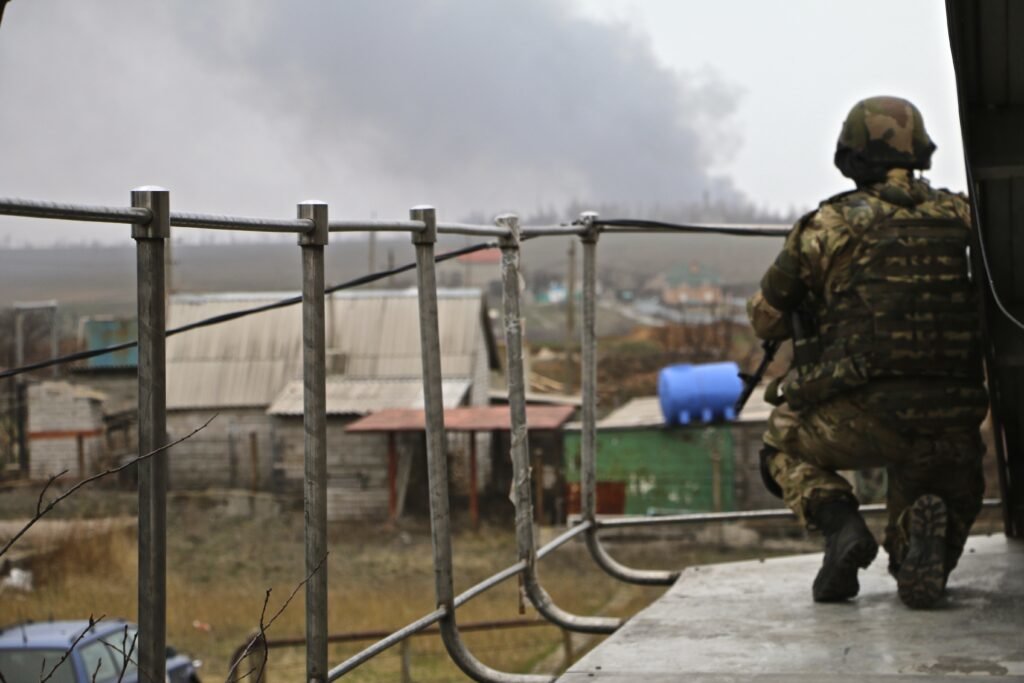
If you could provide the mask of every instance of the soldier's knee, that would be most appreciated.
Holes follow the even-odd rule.
[[[780,450],[772,446],[764,444],[759,454],[759,468],[762,481],[767,490],[773,495],[781,499],[784,497],[782,489],[771,473],[770,465],[770,461],[772,457],[780,452]]]

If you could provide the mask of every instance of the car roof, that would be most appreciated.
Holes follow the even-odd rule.
[[[70,646],[89,626],[89,621],[84,619],[15,624],[0,629],[0,649],[45,648],[55,648],[64,649]],[[122,629],[128,622],[122,619],[105,619],[95,624],[82,641],[86,642]]]

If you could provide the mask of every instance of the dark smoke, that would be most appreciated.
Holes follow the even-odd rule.
[[[452,220],[470,211],[533,210],[577,201],[651,206],[698,200],[739,198],[728,182],[710,177],[708,168],[737,143],[727,126],[737,95],[711,75],[680,74],[657,63],[646,38],[621,26],[596,23],[576,15],[566,0],[425,0],[225,0],[158,4],[136,0],[21,0],[9,6],[0,35],[0,182],[4,194],[123,203],[131,186],[148,183],[168,185],[178,208],[278,215],[291,213],[295,202],[313,195],[331,202],[335,216],[402,216],[409,205],[429,201]],[[16,224],[0,221],[0,236]]]

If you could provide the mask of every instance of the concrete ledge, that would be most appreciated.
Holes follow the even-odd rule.
[[[974,537],[950,582],[949,595],[937,609],[922,612],[906,609],[895,594],[895,582],[887,575],[884,551],[869,569],[861,574],[861,593],[856,599],[844,604],[818,605],[811,601],[810,584],[821,562],[820,554],[689,568],[668,592],[568,670],[559,680],[565,682],[686,681],[716,683],[739,681],[898,681],[990,679],[1024,681],[1024,543],[996,536]]]

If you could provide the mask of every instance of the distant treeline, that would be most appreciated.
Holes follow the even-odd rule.
[[[135,254],[131,244],[125,246],[84,248],[80,246],[24,249],[0,249],[0,307],[10,306],[14,301],[53,299],[80,312],[130,314],[134,309]],[[701,263],[716,272],[722,285],[742,285],[756,282],[780,247],[778,238],[743,238],[709,235],[669,234],[636,236],[604,235],[598,250],[599,272],[606,287],[638,287],[652,276],[682,264]],[[178,292],[299,290],[300,254],[290,238],[287,243],[238,242],[230,244],[174,243],[173,287]],[[743,203],[707,202],[671,206],[571,205],[560,211],[549,209],[523,216],[523,224],[548,224],[570,220],[584,210],[596,210],[605,218],[638,218],[682,222],[791,222],[796,216],[771,213]],[[369,240],[354,234],[351,239],[337,240],[327,251],[327,281],[336,282],[368,272],[412,261],[414,256],[408,237],[379,237],[374,248],[374,264],[370,263]],[[525,277],[565,277],[569,238],[546,238],[524,243],[523,266]],[[441,265],[438,275],[442,284],[459,284],[459,263]],[[474,242],[475,238],[443,237],[439,249],[454,248]],[[401,287],[411,286],[412,278],[407,275],[382,284]],[[489,223],[492,217],[474,213],[459,220]]]

